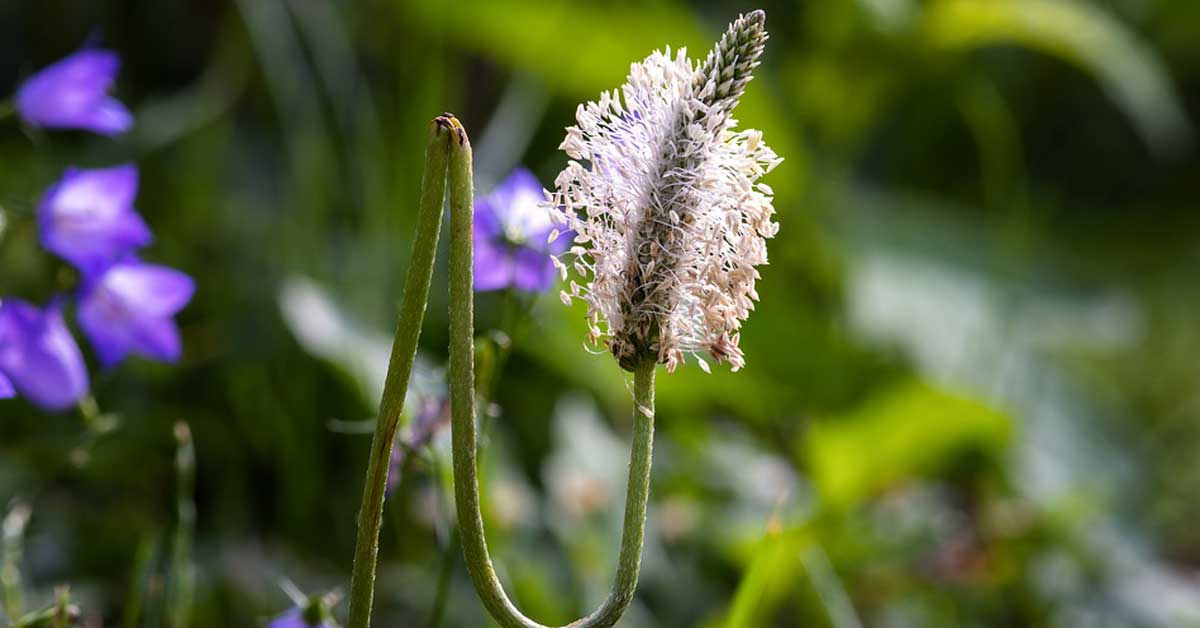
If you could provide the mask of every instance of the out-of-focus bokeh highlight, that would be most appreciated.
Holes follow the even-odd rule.
[[[136,208],[154,228],[153,259],[195,277],[196,295],[179,317],[185,355],[176,366],[135,359],[105,371],[90,351],[94,408],[54,416],[22,401],[0,401],[0,507],[28,520],[20,566],[29,606],[51,601],[55,585],[67,583],[89,626],[261,626],[295,606],[280,586],[316,593],[348,586],[358,500],[414,225],[427,122],[452,110],[473,134],[477,194],[483,196],[520,165],[549,187],[567,159],[557,148],[578,104],[620,84],[630,64],[667,45],[701,56],[737,13],[763,7],[772,40],[737,115],[787,160],[764,180],[776,190],[780,229],[758,288],[762,300],[741,335],[748,367],[706,375],[692,365],[659,380],[656,458],[641,587],[622,628],[1180,627],[1200,624],[1200,147],[1200,5],[1193,0],[818,0],[763,3],[307,0],[0,2],[0,95],[7,97],[32,73],[89,43],[119,52],[124,61],[114,94],[134,113],[133,130],[115,138],[25,128],[12,116],[0,125],[0,293],[42,304],[74,281],[68,266],[37,250],[37,198],[67,167],[98,168],[136,161],[142,173]],[[565,308],[554,294],[497,291],[478,294],[485,518],[498,569],[521,608],[546,623],[571,621],[606,595],[617,554],[630,428],[630,382],[610,356],[587,352],[582,308]],[[376,604],[377,626],[488,626],[465,573],[453,534],[447,435],[435,413],[427,413],[414,449],[398,463],[385,519]],[[446,272],[443,254],[436,271],[414,388],[416,416],[444,395]],[[187,422],[196,454],[194,497],[178,481],[176,422]],[[177,612],[182,581],[195,591],[186,618]]]

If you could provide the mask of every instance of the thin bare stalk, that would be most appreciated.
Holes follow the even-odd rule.
[[[394,441],[398,429],[428,299],[445,195],[447,162],[452,141],[451,116],[440,116],[430,122],[413,252],[407,274],[402,303],[370,455],[358,523],[358,532],[351,584],[348,628],[367,628],[370,624],[379,541],[388,471]]]

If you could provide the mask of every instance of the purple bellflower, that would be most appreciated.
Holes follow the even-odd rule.
[[[194,281],[187,275],[174,269],[145,263],[131,257],[113,265],[100,275],[85,281],[78,308],[78,319],[81,327],[91,342],[103,366],[107,368],[115,365],[130,353],[159,361],[176,362],[181,354],[180,332],[172,317],[188,303],[194,292]]]
[[[45,248],[72,263],[87,277],[99,274],[110,265],[153,240],[151,231],[133,207],[138,185],[138,171],[135,165],[127,164],[103,169],[68,169],[60,180],[45,192],[38,210],[40,241]]]
[[[530,171],[522,168],[516,170],[488,195],[475,203],[474,235],[474,285],[476,291],[490,291],[512,287],[525,292],[544,292],[552,286],[557,272],[551,257],[565,251],[571,245],[570,233],[558,237],[554,243],[547,242],[555,228],[550,212],[544,205],[545,198],[540,184]]]
[[[6,383],[11,385],[9,392],[16,392],[38,406],[51,411],[65,410],[76,404],[88,391],[88,377],[85,363],[79,348],[64,322],[59,304],[53,303],[43,310],[19,299],[5,299],[0,305],[0,381],[0,389]]]
[[[66,129],[82,129],[109,136],[125,132],[132,126],[133,117],[123,104],[108,94],[120,66],[120,59],[116,53],[107,50],[85,49],[76,52],[33,75],[20,88],[16,98],[18,111],[27,123],[45,128]]]

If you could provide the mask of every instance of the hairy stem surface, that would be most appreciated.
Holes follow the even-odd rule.
[[[465,133],[461,130],[458,142],[452,146],[449,169],[450,205],[450,356],[449,372],[452,413],[452,439],[455,494],[459,534],[469,574],[483,604],[503,628],[547,628],[523,615],[507,596],[498,578],[488,552],[482,518],[477,467],[477,427],[475,421],[475,388],[473,338],[473,200],[470,146]],[[616,623],[632,601],[637,584],[649,490],[653,437],[655,360],[645,358],[635,368],[634,396],[635,400],[633,445],[622,539],[616,576],[611,594],[596,611],[568,625],[572,628],[608,628]]]
[[[413,251],[406,278],[398,325],[394,340],[367,470],[360,513],[351,585],[348,628],[367,628],[370,623],[379,541],[388,471],[395,437],[398,430],[428,299],[445,195],[447,162],[454,134],[447,116],[440,116],[430,123]]]

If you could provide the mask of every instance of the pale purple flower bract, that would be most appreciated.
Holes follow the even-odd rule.
[[[120,66],[120,57],[112,51],[84,48],[43,69],[31,77],[20,87],[16,97],[16,104],[21,116],[27,123],[44,128],[61,129],[82,129],[109,136],[125,132],[132,126],[133,116],[123,104],[108,94]]]
[[[167,267],[143,263],[135,258],[130,258],[113,265],[102,274],[86,282],[79,301],[78,318],[81,327],[95,349],[103,366],[112,367],[130,354],[165,362],[177,362],[182,352],[180,334],[173,316],[188,303],[194,292],[194,282],[188,275]]]
[[[477,291],[490,291],[512,287],[525,292],[544,292],[552,286],[557,273],[551,257],[566,250],[572,240],[570,234],[563,234],[552,243],[547,242],[555,228],[549,210],[544,206],[545,199],[541,185],[531,171],[521,168],[516,170],[489,194],[475,203],[474,238],[474,286]]]
[[[11,382],[0,372],[0,399],[13,398],[16,394]]]
[[[53,303],[43,310],[19,299],[5,299],[0,305],[0,371],[18,394],[44,409],[54,411],[64,410],[76,404],[88,391],[88,377],[85,363],[79,348],[64,322],[59,305]]]
[[[152,241],[151,231],[133,207],[138,187],[138,171],[135,165],[126,164],[102,169],[67,169],[62,178],[45,192],[38,208],[39,236],[43,247],[72,263],[86,276],[99,274],[110,265]]]

